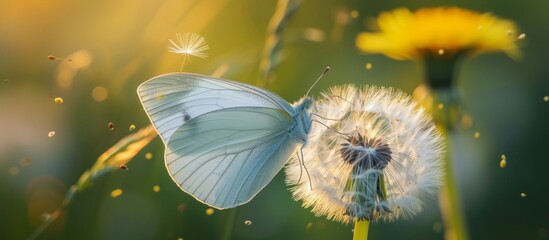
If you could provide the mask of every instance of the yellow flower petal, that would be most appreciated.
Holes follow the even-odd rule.
[[[380,53],[398,60],[419,60],[426,54],[440,55],[441,49],[444,54],[450,56],[459,52],[465,52],[473,55],[488,52],[503,52],[513,58],[520,58],[520,51],[516,41],[520,39],[516,25],[511,21],[498,18],[489,13],[480,13],[455,7],[423,8],[415,12],[402,8],[380,14],[376,21],[379,32],[365,33],[359,34],[356,40],[356,44],[359,49],[368,53]]]

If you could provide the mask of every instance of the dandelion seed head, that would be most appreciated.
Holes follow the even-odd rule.
[[[206,58],[207,54],[203,52],[208,50],[209,46],[203,37],[198,34],[194,33],[182,33],[184,34],[177,33],[175,41],[169,39],[169,42],[173,45],[169,47],[169,51],[177,54],[193,56],[201,58]]]
[[[348,84],[348,86],[330,88],[316,103],[313,112],[323,118],[314,118],[324,124],[313,124],[307,146],[303,149],[304,163],[308,170],[311,179],[302,177],[302,166],[297,158],[291,159],[285,170],[287,174],[287,183],[294,186],[291,188],[294,199],[303,201],[303,206],[309,208],[318,216],[324,216],[329,219],[346,223],[356,220],[376,220],[380,219],[390,221],[402,218],[409,218],[419,213],[423,208],[423,200],[435,194],[442,183],[441,161],[443,152],[442,138],[431,119],[409,96],[397,90],[387,88],[367,87],[357,88]]]

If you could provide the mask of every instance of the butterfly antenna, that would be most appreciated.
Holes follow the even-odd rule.
[[[317,84],[322,77],[330,70],[330,68],[328,65],[325,69],[320,75],[315,82],[314,82],[305,95],[306,96],[308,96],[313,87]]]

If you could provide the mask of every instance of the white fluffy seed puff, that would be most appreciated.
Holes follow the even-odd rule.
[[[360,89],[350,85],[341,87],[334,87],[322,94],[322,98],[317,101],[313,110],[314,121],[307,146],[303,150],[303,165],[295,156],[286,167],[287,182],[291,187],[294,199],[303,201],[303,207],[311,207],[314,214],[345,223],[361,220],[374,221],[380,219],[390,221],[402,218],[409,218],[419,213],[422,209],[424,200],[435,195],[442,182],[442,159],[444,148],[441,134],[425,111],[403,92],[389,88],[382,88],[365,86]],[[305,175],[304,166],[310,176]]]

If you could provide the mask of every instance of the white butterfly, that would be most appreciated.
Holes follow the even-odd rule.
[[[298,146],[306,144],[312,121],[310,113],[313,101],[308,95],[292,106],[276,94],[257,87],[242,83],[189,73],[171,73],[153,78],[138,86],[138,94],[146,112],[165,144],[165,163],[170,175],[182,190],[190,194],[203,203],[219,209],[231,208],[248,202],[262,189],[268,184],[281,169]]]

